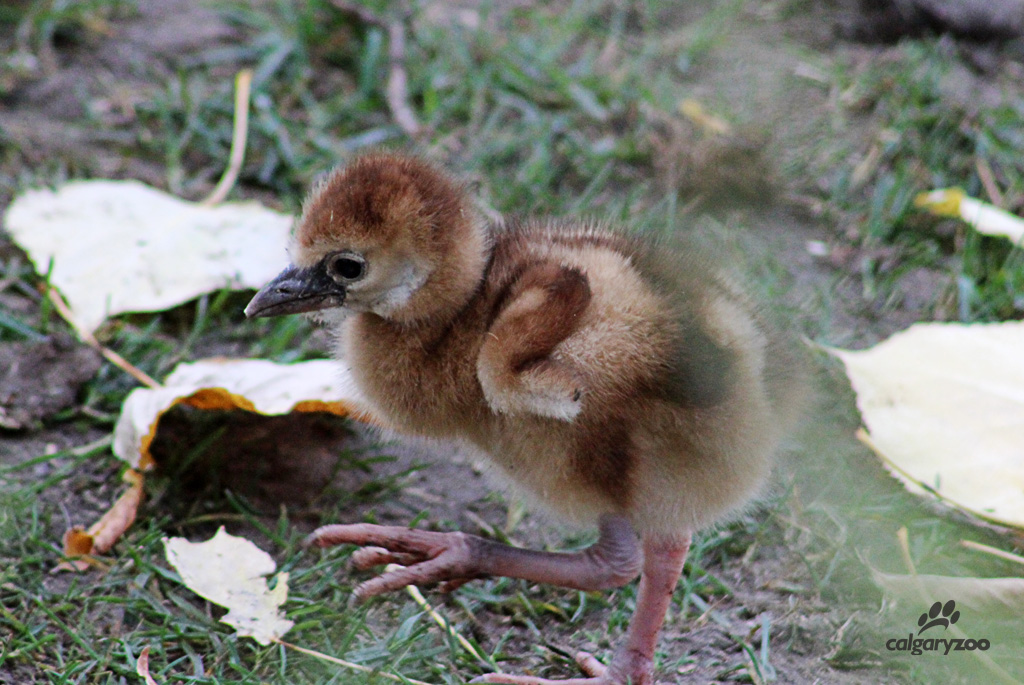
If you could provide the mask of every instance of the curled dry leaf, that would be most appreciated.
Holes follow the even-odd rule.
[[[269,590],[265,576],[275,572],[276,566],[271,557],[248,540],[230,535],[221,527],[211,540],[194,544],[183,538],[163,539],[167,560],[178,572],[184,584],[197,594],[229,610],[221,621],[234,627],[239,635],[251,637],[261,644],[266,645],[287,633],[295,623],[283,617],[280,608],[288,598],[288,573],[278,573],[275,577],[275,588]]]
[[[1024,354],[1024,322],[994,324],[918,324],[866,351],[831,350],[845,365],[867,433],[865,440],[879,455],[891,472],[914,492],[935,494],[946,502],[981,517],[1011,526],[1024,526]]]
[[[123,312],[158,311],[177,305],[204,293],[226,287],[259,288],[278,273],[282,262],[292,217],[249,202],[208,207],[185,201],[138,182],[100,180],[71,182],[56,190],[31,190],[14,199],[6,213],[4,226],[26,252],[40,274],[46,274],[52,259],[50,283],[61,291],[70,305],[76,324],[84,330],[94,331],[106,318]]]
[[[277,415],[292,412],[324,412],[357,418],[368,418],[360,408],[361,396],[342,367],[334,362],[324,360],[290,364],[278,364],[270,361],[214,359],[181,364],[166,378],[164,386],[157,388],[138,388],[128,395],[115,428],[113,448],[114,453],[133,467],[145,470],[154,465],[150,450],[162,415],[176,405],[182,404],[206,410],[225,409],[239,409],[269,415]]]
[[[65,556],[78,558],[58,565],[57,570],[84,570],[97,562],[88,555],[105,553],[133,522],[143,496],[143,472],[155,465],[150,451],[162,415],[176,405],[181,404],[204,410],[239,409],[266,415],[280,415],[295,412],[321,412],[371,421],[369,415],[361,407],[362,397],[342,368],[333,361],[313,361],[294,364],[277,364],[271,361],[214,359],[178,365],[159,388],[139,388],[130,393],[124,404],[114,432],[112,452],[131,466],[124,478],[132,485],[102,518],[86,531],[76,527],[66,533],[64,539]]]
[[[86,530],[76,526],[66,532],[63,539],[64,553],[71,560],[60,563],[54,571],[71,570],[83,571],[97,563],[90,555],[106,553],[134,521],[143,497],[144,475],[133,469],[128,469],[123,476],[129,487],[119,498],[103,517]]]

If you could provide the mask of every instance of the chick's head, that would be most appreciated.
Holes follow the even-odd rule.
[[[390,154],[376,154],[362,157],[330,174],[307,198],[288,250],[293,264],[260,292],[246,310],[249,316],[262,316],[345,307],[348,311],[373,313],[405,324],[444,315],[461,307],[474,291],[483,273],[487,249],[485,232],[462,189],[440,171],[421,160]]]

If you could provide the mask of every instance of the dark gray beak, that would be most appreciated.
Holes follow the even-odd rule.
[[[340,306],[345,302],[345,288],[327,275],[325,267],[321,264],[305,269],[299,269],[291,265],[257,293],[244,310],[247,318],[275,316],[315,311]]]

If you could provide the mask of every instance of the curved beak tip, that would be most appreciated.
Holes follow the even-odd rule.
[[[246,318],[266,317],[307,312],[340,305],[345,301],[345,290],[324,274],[314,269],[301,270],[293,266],[289,267],[258,291],[244,311]]]

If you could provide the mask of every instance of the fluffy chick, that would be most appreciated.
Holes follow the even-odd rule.
[[[672,250],[656,241],[578,221],[512,220],[493,226],[479,218],[464,190],[434,166],[412,157],[379,153],[361,157],[330,175],[309,196],[289,249],[292,265],[257,294],[245,311],[249,317],[316,311],[339,333],[337,357],[349,366],[375,417],[399,431],[422,436],[463,440],[475,446],[516,486],[546,508],[572,522],[599,526],[599,540],[583,553],[557,554],[509,547],[473,536],[364,524],[325,526],[312,535],[319,546],[349,543],[365,546],[353,556],[358,568],[398,561],[406,567],[375,577],[355,589],[360,599],[413,584],[442,583],[448,590],[476,577],[500,575],[588,590],[621,586],[642,573],[636,610],[626,635],[607,668],[585,653],[577,659],[588,676],[561,684],[646,685],[654,682],[653,654],[664,615],[683,567],[692,532],[741,509],[765,482],[777,444],[799,412],[803,374],[790,342],[772,327],[745,293],[702,250]],[[539,685],[555,681],[490,673],[481,682]]]

